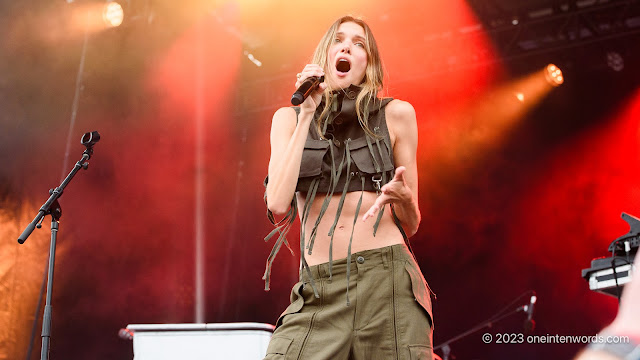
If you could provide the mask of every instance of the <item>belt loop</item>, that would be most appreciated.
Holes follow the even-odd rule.
[[[382,258],[384,269],[388,269],[389,265],[389,261],[392,261],[392,259],[390,259],[391,255],[391,247],[387,247],[383,248]]]
[[[313,272],[316,274],[314,274],[318,279],[322,279],[324,278],[327,271],[325,271],[325,264],[321,264],[314,266],[316,267],[316,271]]]
[[[324,279],[329,279],[330,277],[329,266],[328,264],[324,264],[324,266],[322,268],[323,272],[321,278]]]

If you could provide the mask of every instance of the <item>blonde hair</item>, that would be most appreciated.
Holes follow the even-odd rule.
[[[326,32],[316,48],[311,62],[320,65],[327,73],[328,67],[333,64],[328,64],[329,49],[336,38],[339,26],[344,23],[351,22],[361,26],[364,30],[365,36],[365,47],[367,54],[367,66],[365,72],[365,76],[361,84],[362,90],[358,95],[356,99],[356,111],[359,122],[366,133],[374,137],[377,137],[368,126],[369,106],[377,99],[377,95],[383,86],[383,67],[376,41],[370,28],[363,20],[350,16],[344,16],[335,21]],[[325,124],[328,120],[328,115],[333,103],[336,99],[331,89],[327,88],[323,95],[326,105],[316,123],[318,131],[321,137],[324,137],[323,129]]]

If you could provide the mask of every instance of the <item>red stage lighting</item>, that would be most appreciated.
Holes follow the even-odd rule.
[[[546,68],[545,77],[549,84],[555,87],[559,86],[560,85],[564,82],[564,78],[562,72],[557,66],[553,64],[549,64]]]

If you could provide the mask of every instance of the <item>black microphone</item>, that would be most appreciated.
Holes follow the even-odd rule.
[[[524,332],[527,333],[531,333],[535,328],[535,321],[532,319],[534,310],[534,306],[537,300],[535,293],[531,296],[529,304],[524,306],[524,310],[527,314],[527,317],[524,323]]]
[[[306,79],[299,87],[292,96],[291,101],[292,105],[296,106],[301,104],[320,84],[320,83],[324,82],[324,76],[318,77],[314,76]]]

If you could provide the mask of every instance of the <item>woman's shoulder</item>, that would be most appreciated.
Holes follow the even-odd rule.
[[[297,122],[298,111],[296,111],[294,107],[281,107],[275,111],[272,120],[272,124],[291,124],[291,122],[294,126]]]
[[[408,102],[403,100],[391,98],[387,98],[389,100],[385,108],[387,117],[388,115],[399,116],[415,114],[415,110],[413,106]]]
[[[273,117],[272,116],[271,131],[273,133],[278,133],[292,135],[297,125],[297,114],[292,107],[282,107],[275,111]]]
[[[398,99],[391,99],[385,107],[385,115],[388,125],[394,126],[392,125],[398,123],[415,122],[416,120],[416,115],[414,107],[408,102]]]
[[[299,111],[299,107],[289,106],[285,106],[279,108],[275,111],[273,116],[274,118],[279,117],[288,117],[295,116]]]

